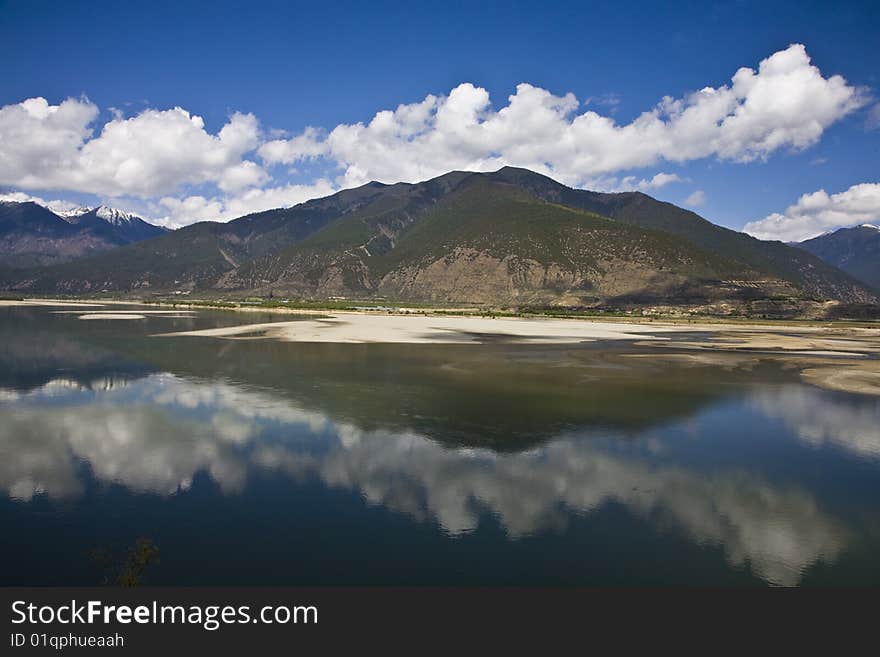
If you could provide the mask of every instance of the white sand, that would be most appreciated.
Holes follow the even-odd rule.
[[[100,314],[94,313],[96,314],[84,314],[79,316],[78,319],[83,320],[142,320],[147,318],[144,315],[123,313],[104,313]]]
[[[141,315],[158,315],[181,316],[192,317],[196,315],[195,311],[167,310],[145,310],[137,309],[137,313]],[[66,310],[62,311],[52,311],[52,314],[79,314],[83,311],[77,310]],[[93,311],[91,314],[118,314],[118,311],[109,310]]]
[[[685,327],[660,326],[564,319],[528,319],[508,318],[498,319],[464,316],[418,316],[335,313],[326,318],[304,319],[287,322],[264,323],[163,334],[167,336],[199,336],[235,339],[245,334],[263,333],[263,337],[296,342],[345,343],[480,343],[502,341],[542,344],[559,344],[603,340],[664,340],[659,334],[689,329]]]
[[[292,342],[325,343],[371,343],[448,344],[504,342],[538,344],[570,344],[608,340],[630,341],[634,346],[656,345],[671,350],[741,353],[792,358],[828,358],[861,359],[880,352],[880,330],[814,327],[738,325],[734,324],[683,324],[652,322],[641,323],[548,318],[492,318],[473,316],[434,316],[390,315],[348,312],[335,312],[328,316],[270,323],[261,323],[161,334],[171,336],[198,336],[237,340],[270,339]],[[670,340],[673,333],[698,332],[678,340]],[[880,360],[866,365],[869,369],[880,368]]]
[[[72,301],[46,300],[27,299],[23,300],[0,300],[0,307],[33,306],[68,307],[102,307],[106,304],[100,303]]]

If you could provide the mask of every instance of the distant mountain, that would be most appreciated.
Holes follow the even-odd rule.
[[[469,302],[502,305],[551,305],[582,306],[669,303],[748,303],[758,300],[838,299],[849,302],[877,302],[876,295],[854,279],[807,252],[776,242],[766,242],[714,225],[691,212],[638,193],[606,194],[572,189],[528,170],[506,167],[494,173],[453,172],[422,183],[388,185],[372,183],[288,208],[248,215],[225,224],[204,222],[93,257],[32,272],[5,284],[19,290],[75,292],[191,289],[232,294],[269,294],[313,298],[336,296],[432,302]]]
[[[806,250],[849,274],[855,278],[871,286],[876,290],[880,290],[880,227],[868,224],[860,226],[840,229],[832,233],[826,234],[799,243],[795,245]]]
[[[101,206],[94,208],[81,208],[71,213],[62,214],[62,218],[72,224],[83,227],[87,227],[94,231],[104,234],[118,244],[127,244],[158,236],[164,233],[166,229],[147,222],[136,215],[105,206]]]
[[[106,251],[113,248],[159,235],[167,231],[133,215],[103,206],[95,208],[83,208],[67,213],[57,214],[33,202],[20,202],[0,201],[0,265],[17,268],[56,264]]]
[[[104,241],[73,226],[46,208],[31,202],[20,203],[0,201],[0,264],[12,267],[23,267],[64,261],[103,249]]]

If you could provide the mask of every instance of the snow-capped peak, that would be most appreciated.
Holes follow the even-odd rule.
[[[861,227],[866,228],[868,228],[880,231],[880,226],[879,226],[872,224],[866,223],[861,225]]]
[[[55,210],[54,212],[60,216],[64,218],[71,218],[80,216],[89,212],[93,209],[86,206],[82,206],[69,210]]]
[[[130,223],[134,217],[134,215],[121,210],[104,206],[99,206],[95,212],[98,217],[114,225],[119,225],[125,223]]]
[[[91,207],[83,206],[71,210],[59,211],[54,212],[70,223],[79,223],[80,219],[83,215],[92,214],[112,225],[118,226],[129,224],[137,217],[130,213],[110,207],[101,205],[103,206]]]

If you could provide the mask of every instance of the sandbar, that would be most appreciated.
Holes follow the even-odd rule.
[[[401,315],[334,312],[320,317],[303,316],[297,320],[260,323],[160,334],[164,336],[206,337],[233,340],[271,340],[310,343],[487,344],[571,344],[615,341],[625,349],[626,345],[642,350],[631,355],[648,358],[682,358],[705,364],[730,364],[730,358],[757,362],[762,359],[782,360],[799,371],[805,383],[830,389],[880,396],[880,328],[836,326],[768,326],[709,323],[705,324],[649,322],[640,323],[551,318],[494,318],[482,316]]]
[[[662,334],[682,329],[644,324],[597,322],[575,319],[492,318],[467,316],[422,316],[333,313],[326,317],[244,325],[161,334],[167,336],[196,336],[232,339],[272,339],[293,342],[334,343],[383,343],[428,344],[494,343],[501,342],[543,344],[559,344],[589,342],[599,340],[659,340],[666,339]]]

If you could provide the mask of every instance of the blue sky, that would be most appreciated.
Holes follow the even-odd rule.
[[[543,125],[507,121],[505,136],[457,138],[456,127],[441,143],[449,151],[434,164],[544,161],[545,147],[551,173],[569,184],[610,189],[640,187],[653,196],[683,205],[689,197],[698,213],[734,229],[780,212],[775,236],[787,238],[872,218],[880,181],[880,50],[877,46],[880,11],[878,3],[744,2],[722,3],[472,3],[117,2],[0,1],[0,106],[11,107],[31,98],[44,98],[49,109],[70,97],[91,108],[72,113],[57,151],[66,175],[47,165],[46,138],[38,145],[14,142],[45,128],[45,107],[0,116],[0,172],[0,192],[81,203],[109,202],[175,225],[298,200],[372,177],[410,179],[432,170],[433,123],[420,133],[426,144],[407,151],[400,168],[368,159],[386,143],[374,137],[330,146],[326,136],[339,124],[369,123],[378,112],[421,102],[430,94],[442,99],[464,82],[487,92],[489,105],[469,89],[467,102],[478,107],[478,121],[505,107],[522,82],[561,98],[571,93],[578,104],[556,109],[564,124],[588,110],[623,127],[655,108],[664,96],[685,100],[700,89],[726,86],[741,66],[757,70],[761,61],[800,43],[831,95],[831,76],[842,76],[852,93],[814,119],[822,123],[819,136],[791,132],[789,118],[757,117],[755,123],[794,136],[771,147],[745,143],[757,129],[738,130],[735,145],[722,146],[671,160],[670,154],[690,152],[690,143],[658,145],[654,155],[605,158],[593,165],[591,148],[621,149],[617,140],[599,147],[592,136],[564,155],[550,126],[542,144]],[[159,146],[164,129],[177,117],[161,113],[178,107],[204,119],[200,134],[179,139],[183,153]],[[294,139],[311,125],[318,136],[267,152],[262,145]],[[119,124],[104,144],[82,149],[113,121]],[[821,191],[827,196],[785,212],[803,195]],[[231,122],[238,136],[219,145],[218,133]],[[678,178],[662,186],[645,186],[658,173]],[[156,111],[151,122],[122,124],[146,111]],[[813,103],[788,109],[807,119]],[[781,83],[772,91],[783,99],[791,90]],[[160,151],[148,162],[141,161],[153,145]],[[145,143],[141,130],[158,135]]]

